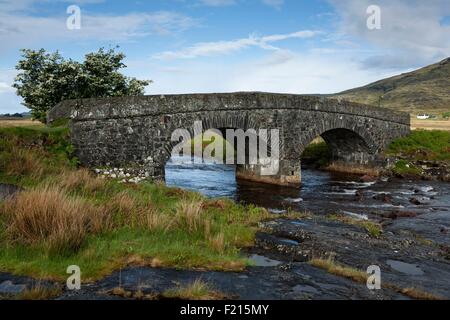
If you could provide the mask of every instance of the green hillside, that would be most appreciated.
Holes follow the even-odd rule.
[[[396,110],[409,112],[414,114],[421,113],[429,113],[439,115],[450,111],[450,57],[440,62],[423,68],[418,70],[378,81],[363,87],[353,89],[333,95],[335,97],[342,98],[356,102],[384,107]]]

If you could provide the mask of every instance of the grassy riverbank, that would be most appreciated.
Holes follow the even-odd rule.
[[[415,130],[408,136],[394,141],[389,147],[386,153],[390,155],[403,157],[407,159],[414,160],[443,161],[450,161],[450,131],[436,131]]]
[[[450,131],[435,131],[415,130],[408,136],[394,141],[385,153],[389,156],[397,159],[392,169],[392,171],[395,175],[405,177],[429,179],[437,179],[445,181],[449,181],[450,177]]]
[[[0,128],[0,183],[14,184],[26,189],[14,198],[0,202],[0,271],[29,275],[37,278],[66,279],[66,267],[74,264],[80,266],[84,280],[97,279],[127,265],[169,266],[179,268],[198,268],[216,270],[242,270],[249,262],[240,252],[240,248],[252,245],[258,222],[268,217],[268,213],[263,209],[235,204],[227,200],[209,200],[195,193],[169,188],[161,184],[146,183],[138,184],[123,184],[118,181],[102,179],[77,166],[77,160],[72,155],[72,148],[67,139],[68,132],[65,128],[27,127]]]
[[[395,140],[389,146],[385,152],[386,156],[398,159],[390,170],[397,175],[403,175],[411,177],[421,177],[425,174],[423,169],[419,162],[432,162],[445,173],[445,168],[450,165],[450,131],[429,130],[413,130],[409,136]],[[331,151],[325,142],[321,141],[317,141],[306,148],[302,156],[302,163],[333,171],[343,171],[348,172],[349,168],[345,167],[341,168],[337,165],[332,163]],[[349,172],[358,174],[379,175],[375,173],[376,168],[352,167]]]

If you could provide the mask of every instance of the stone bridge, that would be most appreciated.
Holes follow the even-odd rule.
[[[316,138],[321,136],[331,148],[334,161],[350,165],[374,165],[381,159],[380,153],[392,140],[410,134],[410,118],[408,114],[375,107],[313,96],[263,93],[226,93],[215,94],[164,95],[94,99],[72,100],[62,102],[49,111],[48,118],[49,123],[65,117],[70,119],[71,138],[81,163],[90,167],[100,167],[109,166],[145,170],[147,176],[157,179],[164,179],[166,162],[170,159],[172,147],[177,143],[170,142],[173,130],[181,128],[192,130],[195,121],[201,121],[204,129],[244,129],[280,129],[280,169],[277,175],[268,177],[260,175],[260,166],[248,165],[238,166],[237,173],[238,177],[258,181],[290,186],[301,182],[301,156],[306,147]]]

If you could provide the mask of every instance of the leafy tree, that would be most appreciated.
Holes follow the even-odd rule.
[[[145,87],[151,83],[151,81],[127,77],[120,73],[120,69],[125,68],[123,61],[125,55],[112,49],[106,50],[101,48],[96,52],[87,54],[83,63],[68,59],[64,59],[59,52],[47,53],[43,48],[37,51],[28,49],[22,50],[22,58],[15,68],[20,71],[15,80],[14,86],[17,90],[17,94],[23,98],[25,106],[31,109],[32,118],[45,122],[47,111],[60,102],[67,99],[90,98],[120,96],[132,96],[143,95]]]

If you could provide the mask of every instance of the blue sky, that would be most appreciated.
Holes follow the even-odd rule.
[[[100,47],[118,46],[127,56],[125,74],[143,79],[151,79],[155,82],[147,88],[147,94],[207,92],[258,91],[301,93],[332,93],[359,86],[392,75],[430,64],[450,56],[450,0],[196,0],[159,0],[143,1],[93,0],[0,0],[0,113],[26,111],[11,86],[17,72],[14,67],[20,57],[19,48],[46,49],[50,51],[60,50],[65,57],[81,60],[86,52],[96,51]],[[66,11],[69,5],[77,5],[81,10],[81,30],[68,30],[65,23],[69,15]],[[381,8],[381,30],[367,29],[367,7],[374,4]]]

